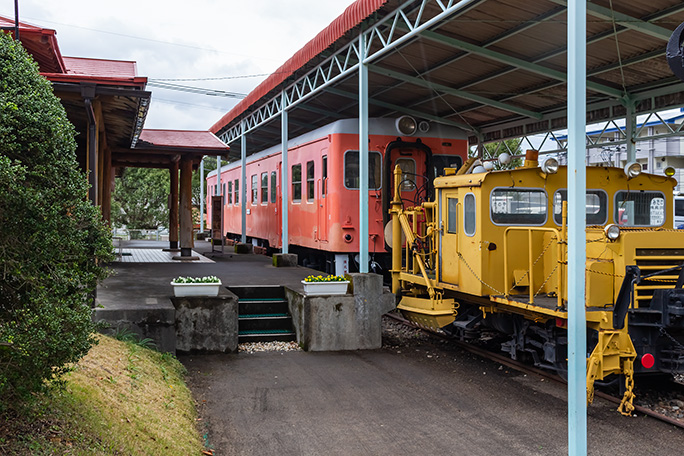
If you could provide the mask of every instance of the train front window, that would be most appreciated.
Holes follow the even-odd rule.
[[[536,189],[498,188],[491,191],[490,206],[491,219],[494,224],[511,225],[542,225],[546,222],[548,201],[545,191]]]
[[[443,176],[445,168],[452,168],[456,169],[460,168],[462,164],[462,160],[460,156],[452,155],[433,155],[432,160],[434,176],[436,177]]]
[[[665,222],[665,200],[664,196],[661,192],[649,191],[618,191],[615,197],[615,206],[614,217],[617,224],[625,226],[662,226]]]
[[[398,158],[395,164],[399,166],[402,171],[401,190],[404,191],[411,191],[415,189],[416,173],[416,164],[414,160],[410,158]]]
[[[595,189],[586,189],[586,223],[588,226],[595,225],[606,225],[608,217],[608,197],[606,191]],[[567,201],[567,189],[559,189],[554,195],[553,214],[555,223],[562,226],[562,203]]]
[[[346,151],[344,158],[344,180],[346,189],[359,189],[360,178],[359,177],[359,151]],[[382,157],[380,153],[375,151],[370,151],[368,159],[368,186],[369,190],[376,190],[381,188],[382,178]]]

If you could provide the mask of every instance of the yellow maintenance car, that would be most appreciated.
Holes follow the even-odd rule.
[[[408,319],[431,328],[438,328],[463,340],[476,337],[483,328],[494,329],[508,336],[501,348],[514,359],[528,359],[538,366],[553,369],[562,374],[567,370],[567,170],[551,157],[540,168],[535,151],[529,151],[523,166],[512,170],[493,171],[492,163],[471,159],[458,170],[448,169],[434,181],[435,201],[407,208],[401,199],[402,170],[395,169],[395,193],[390,212],[392,216],[392,291],[401,296],[398,307]],[[638,164],[629,164],[625,169],[609,167],[587,167],[586,222],[587,255],[586,262],[587,384],[588,401],[593,399],[594,380],[625,380],[625,393],[619,410],[626,415],[632,411],[634,374],[684,373],[684,231],[673,229],[673,189],[677,182],[669,177],[641,173]]]

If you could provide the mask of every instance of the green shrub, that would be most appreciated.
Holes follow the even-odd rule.
[[[98,260],[110,260],[112,251],[111,238],[98,209],[87,201],[88,185],[86,177],[77,167],[75,132],[49,82],[40,76],[36,65],[21,46],[4,33],[0,33],[0,170],[0,410],[57,381],[69,364],[78,361],[94,343],[90,304],[96,283],[105,276],[105,271],[97,265]]]

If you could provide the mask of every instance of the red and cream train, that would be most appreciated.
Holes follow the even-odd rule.
[[[358,119],[343,119],[329,124],[289,141],[288,158],[288,227],[289,251],[299,254],[299,263],[335,274],[358,270],[359,234],[359,123]],[[383,230],[388,221],[388,210],[392,195],[394,166],[399,164],[403,171],[402,192],[408,206],[416,205],[432,197],[432,181],[447,167],[458,168],[467,156],[468,145],[465,132],[457,128],[423,122],[418,123],[406,116],[398,119],[379,118],[369,119],[369,251],[372,270],[385,269],[390,265]],[[239,239],[242,231],[241,186],[247,184],[246,236],[252,244],[273,249],[281,249],[282,217],[280,211],[282,195],[281,189],[282,155],[279,145],[248,156],[246,167],[247,183],[241,182],[241,165],[239,161],[221,167],[221,189],[217,188],[216,170],[207,176],[207,213],[212,214],[212,196],[223,195],[224,236]]]

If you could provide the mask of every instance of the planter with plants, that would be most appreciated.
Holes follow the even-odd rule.
[[[178,297],[193,296],[217,296],[220,288],[222,284],[219,278],[215,276],[195,277],[183,277],[181,276],[174,279],[171,283],[174,290],[174,296]]]
[[[326,295],[343,295],[347,293],[347,287],[350,282],[344,276],[317,276],[311,275],[302,280],[304,288],[304,293],[309,296]]]

